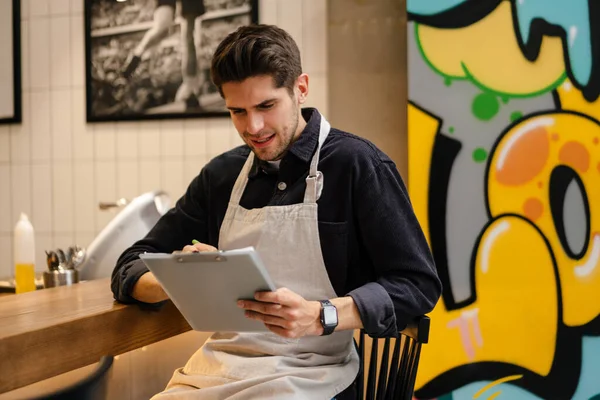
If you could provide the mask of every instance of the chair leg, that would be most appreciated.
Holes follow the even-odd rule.
[[[389,379],[388,384],[386,389],[385,400],[393,400],[394,393],[398,384],[398,369],[400,356],[401,338],[402,337],[398,337],[395,342],[390,370]]]
[[[369,372],[367,382],[367,389],[366,400],[375,400],[376,374],[377,376],[378,339],[374,338],[372,342],[370,361]]]
[[[421,343],[415,343],[413,352],[414,354],[411,367],[410,366],[409,375],[407,381],[407,394],[408,394],[407,398],[412,399],[414,392],[414,387],[416,379],[416,375],[418,370],[419,361],[421,348]]]
[[[409,359],[411,357],[412,339],[408,337],[405,337],[404,340],[401,359],[400,360],[400,365],[398,371],[398,381],[396,385],[393,397],[395,399],[405,399],[405,379],[408,372]]]
[[[365,396],[364,391],[364,370],[365,360],[364,356],[365,350],[364,352],[365,344],[365,334],[361,329],[359,336],[359,340],[358,351],[360,363],[359,367],[359,371],[357,377],[357,388],[358,400],[364,400]]]
[[[379,369],[379,380],[377,386],[377,391],[376,400],[384,400],[385,393],[388,373],[389,352],[390,344],[390,337],[385,338],[383,351],[382,355],[381,362]]]
[[[402,379],[402,399],[412,400],[412,395],[413,389],[410,385],[411,378],[416,360],[417,354],[418,343],[411,340],[410,346],[407,358],[407,366],[404,372]]]

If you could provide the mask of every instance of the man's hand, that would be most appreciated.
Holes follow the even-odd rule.
[[[213,252],[218,250],[214,247],[210,245],[198,242],[193,243],[195,244],[190,245],[186,245],[180,252],[181,253],[188,253],[207,252]]]
[[[135,284],[132,290],[131,296],[139,301],[147,303],[157,303],[168,299],[168,296],[160,284],[156,279],[152,272],[147,272],[141,276],[139,280]],[[218,250],[214,247],[205,243],[196,242],[195,244],[186,246],[178,253],[191,253],[217,251]]]
[[[263,322],[269,330],[281,336],[288,338],[297,338],[309,335],[321,335],[323,331],[320,321],[320,312],[321,306],[318,301],[307,301],[301,296],[286,288],[281,288],[273,292],[256,292],[255,297],[256,301],[248,300],[242,300],[238,301],[238,306],[246,310],[246,317]]]
[[[320,320],[321,304],[317,301],[307,301],[301,296],[286,288],[281,288],[273,292],[256,292],[255,301],[249,300],[238,300],[238,306],[246,310],[247,317],[264,323],[267,328],[278,335],[289,338],[297,338],[310,335],[320,335],[324,332]],[[338,311],[338,325],[335,331],[361,329],[363,325],[356,304],[351,296],[329,299]]]

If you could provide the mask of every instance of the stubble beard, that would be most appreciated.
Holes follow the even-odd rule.
[[[298,128],[299,122],[299,113],[298,108],[296,104],[294,104],[294,111],[291,119],[289,125],[285,127],[281,133],[275,132],[275,134],[279,136],[283,140],[278,148],[274,151],[272,156],[265,154],[266,158],[261,158],[259,154],[255,151],[256,156],[264,161],[276,161],[282,159],[296,139],[296,133]]]

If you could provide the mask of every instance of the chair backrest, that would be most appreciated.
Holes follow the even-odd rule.
[[[429,317],[421,316],[399,333],[399,337],[395,339],[388,338],[367,340],[367,336],[363,330],[360,330],[357,347],[361,362],[360,369],[356,382],[358,395],[358,399],[369,400],[412,400],[416,376],[420,355],[421,345],[428,342],[430,323]],[[368,374],[365,387],[365,372],[367,360],[365,356],[365,352],[368,346],[367,342],[371,342],[371,350],[368,359]],[[380,344],[383,344],[383,348],[380,352]]]
[[[109,372],[112,366],[114,358],[111,356],[103,356],[100,361],[92,373],[83,379],[68,387],[59,390],[53,393],[36,398],[33,400],[105,400],[107,397],[107,387],[109,376]]]

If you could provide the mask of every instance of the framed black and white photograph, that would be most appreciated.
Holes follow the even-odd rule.
[[[21,98],[21,72],[20,27],[20,0],[0,0],[0,112],[0,123],[18,123],[22,121]]]
[[[258,0],[85,0],[87,122],[223,116],[228,115],[224,102],[210,78],[210,60],[217,46],[225,36],[239,27],[258,22]]]

